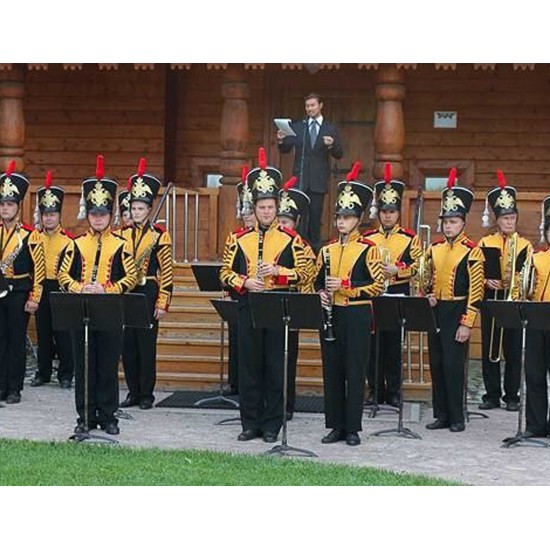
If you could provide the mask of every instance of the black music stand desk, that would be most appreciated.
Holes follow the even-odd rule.
[[[506,329],[522,329],[522,346],[520,380],[520,399],[518,417],[518,426],[516,436],[504,438],[502,447],[508,448],[514,445],[519,445],[523,444],[535,446],[550,447],[549,443],[532,438],[526,438],[522,430],[523,426],[523,417],[525,413],[525,367],[526,333],[528,328],[535,330],[550,330],[550,304],[541,302],[509,301],[489,300],[486,303],[490,314],[494,319],[497,326]]]
[[[386,295],[377,297],[372,300],[375,325],[380,329],[390,331],[400,330],[401,335],[399,356],[400,384],[399,415],[397,428],[378,431],[372,434],[376,436],[391,434],[395,434],[399,436],[414,439],[421,439],[420,435],[407,428],[403,427],[403,365],[402,356],[406,332],[410,331],[417,332],[436,332],[437,330],[434,313],[427,298],[423,297],[397,296]]]
[[[319,330],[323,328],[323,316],[320,297],[318,294],[304,294],[293,292],[272,292],[249,293],[249,299],[254,329],[284,329],[284,359],[282,367],[283,371],[283,420],[282,443],[273,447],[265,454],[286,454],[309,457],[318,457],[314,452],[289,446],[287,439],[288,433],[286,409],[287,405],[288,357],[289,329],[315,329]]]

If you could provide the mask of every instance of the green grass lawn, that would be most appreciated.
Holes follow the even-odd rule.
[[[178,486],[183,485],[309,485],[377,485],[405,486],[428,485],[453,485],[451,482],[420,476],[399,474],[370,468],[324,464],[308,460],[291,460],[279,457],[259,457],[204,451],[168,451],[153,449],[134,450],[122,447],[67,443],[49,443],[7,440],[0,439],[0,485],[82,485],[86,486],[103,485],[131,486],[136,485]]]

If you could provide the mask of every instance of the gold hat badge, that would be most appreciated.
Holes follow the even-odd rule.
[[[141,176],[136,179],[136,180],[132,187],[131,193],[133,197],[138,198],[144,198],[148,194],[152,195],[153,193],[149,185],[145,182]]]
[[[356,204],[361,207],[363,206],[361,201],[357,194],[352,189],[351,185],[346,185],[340,195],[338,199],[338,203],[342,208],[347,209],[353,209],[353,205]]]
[[[254,185],[255,189],[262,193],[268,193],[276,191],[276,184],[274,180],[265,170],[261,170],[259,175],[257,179],[255,180]]]
[[[7,177],[2,184],[2,186],[0,190],[0,195],[6,197],[15,197],[15,194],[19,195],[20,193],[18,188],[14,185],[9,177]]]
[[[52,208],[56,206],[56,204],[60,203],[60,201],[58,197],[49,189],[47,189],[42,197],[40,201],[40,204],[47,208]]]
[[[380,194],[380,198],[381,202],[388,205],[391,204],[397,204],[399,200],[399,195],[396,190],[389,185],[386,185],[383,190]]]
[[[460,197],[456,196],[451,189],[446,195],[445,200],[443,204],[443,210],[447,212],[456,211],[460,207],[465,208],[464,204]]]
[[[87,198],[90,202],[96,206],[107,206],[110,200],[112,200],[112,196],[110,192],[102,186],[101,182],[98,181],[95,185],[93,190],[88,194]]]
[[[503,209],[512,209],[515,205],[515,201],[513,196],[504,188],[495,202],[495,206],[499,207]]]

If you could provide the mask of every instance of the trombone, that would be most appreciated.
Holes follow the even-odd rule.
[[[391,264],[390,250],[385,247],[379,247],[379,251],[382,263],[385,266]],[[389,287],[392,279],[392,277],[385,277],[384,282],[384,294],[387,293]]]

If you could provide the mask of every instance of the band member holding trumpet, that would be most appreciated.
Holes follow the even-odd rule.
[[[246,180],[252,194],[257,225],[252,228],[245,228],[232,232],[226,241],[220,274],[222,284],[238,293],[239,391],[242,432],[238,437],[238,441],[246,441],[263,436],[264,442],[275,442],[283,422],[283,379],[284,331],[280,329],[254,329],[247,293],[275,290],[287,290],[300,284],[309,277],[303,241],[297,233],[280,225],[277,219],[278,191],[281,180],[281,172],[267,164],[264,148],[259,149],[259,165],[248,173]]]
[[[397,294],[410,295],[410,279],[415,275],[422,252],[419,239],[414,232],[399,225],[402,198],[405,187],[405,183],[391,178],[391,163],[386,163],[384,171],[384,180],[377,182],[374,187],[375,195],[375,204],[371,209],[371,217],[378,216],[380,227],[367,232],[362,235],[378,246],[383,267],[384,279],[384,292],[388,294]],[[369,395],[365,404],[372,405],[375,401],[375,389],[376,371],[378,367],[378,387],[376,393],[376,401],[398,407],[400,399],[400,331],[380,331],[378,336],[379,350],[379,365],[376,365],[372,355],[367,375],[369,388]]]
[[[480,240],[479,244],[480,248],[497,248],[500,252],[500,264],[502,279],[485,279],[485,299],[517,299],[519,275],[527,256],[534,252],[531,243],[517,233],[518,213],[515,188],[507,185],[503,173],[497,170],[499,185],[487,193],[485,210],[483,216],[483,227],[489,226],[489,205],[495,216],[498,230]],[[479,406],[482,411],[500,407],[501,396],[506,404],[506,411],[518,411],[521,363],[522,334],[520,329],[499,329],[482,303],[481,312],[482,352],[482,372],[486,392],[482,397],[483,402]],[[500,362],[505,360],[504,375],[504,394],[502,397]]]
[[[523,435],[527,437],[544,437],[550,435],[550,414],[548,396],[548,376],[550,372],[550,332],[537,330],[526,330],[526,355],[525,359],[526,381],[526,430]],[[523,281],[525,298],[537,302],[550,302],[550,247],[543,251],[539,251],[532,256],[532,271],[528,267],[529,259],[523,269],[523,275],[527,279]],[[543,240],[550,246],[550,195],[542,201],[541,207],[542,211],[541,230]]]
[[[156,346],[159,322],[168,312],[173,286],[172,245],[170,235],[163,227],[150,221],[152,207],[161,186],[160,180],[146,171],[146,161],[142,157],[139,162],[137,173],[130,178],[131,186],[129,197],[130,208],[133,225],[122,230],[122,236],[130,243],[137,272],[137,285],[132,292],[144,294],[147,299],[151,328],[146,329],[128,328],[124,329],[124,340],[122,357],[126,383],[128,387],[128,396],[119,406],[123,408],[138,405],[141,410],[151,409],[154,401],[153,393],[156,381]]]
[[[95,176],[85,179],[82,183],[81,210],[78,217],[85,215],[91,228],[86,233],[76,238],[67,246],[59,276],[60,286],[65,292],[95,294],[122,294],[132,289],[136,283],[136,269],[130,242],[112,232],[110,226],[117,186],[116,180],[104,177],[103,156],[98,155]],[[119,433],[118,422],[115,413],[118,407],[118,364],[122,349],[122,326],[118,330],[101,331],[91,330],[89,334],[89,352],[88,395],[86,400],[85,359],[84,329],[72,331],[73,345],[75,352],[75,399],[78,418],[75,433],[83,433],[100,426],[106,433],[115,435]],[[87,402],[88,408],[87,415],[84,408]],[[89,425],[84,422],[87,416]]]
[[[293,188],[298,178],[294,176],[286,182],[280,192],[279,204],[277,217],[281,225],[291,230],[295,230],[302,216],[307,216],[310,200],[309,196],[301,190]],[[295,405],[296,390],[295,385],[296,379],[299,338],[299,331],[291,328],[289,336],[288,379],[287,402],[287,419],[292,419]],[[313,283],[316,272],[316,257],[309,243],[303,239],[306,260],[309,275],[307,279],[302,281],[296,286],[295,290],[300,292],[307,293],[313,292]]]
[[[348,445],[355,446],[361,444],[358,432],[362,430],[362,423],[365,377],[370,355],[370,330],[372,317],[370,299],[381,294],[384,287],[384,276],[378,248],[373,242],[361,236],[358,229],[364,212],[373,197],[372,188],[356,180],[361,164],[356,162],[345,180],[338,184],[338,195],[335,213],[339,236],[320,249],[317,261],[317,274],[314,287],[320,294],[323,306],[327,309],[326,329],[321,334],[321,343],[325,398],[325,423],[330,432],[322,438],[322,443],[330,444],[345,440]]]
[[[425,261],[432,276],[425,279],[425,292],[434,310],[439,333],[428,333],[432,384],[434,421],[425,427],[431,430],[449,428],[451,432],[460,432],[465,429],[463,403],[464,376],[467,345],[483,295],[483,257],[480,249],[464,233],[466,218],[474,198],[473,191],[456,185],[456,169],[452,168],[446,187],[442,193],[440,217],[444,238],[433,243],[426,252]]]
[[[4,401],[8,404],[20,403],[26,368],[26,337],[29,315],[37,312],[42,294],[42,283],[46,274],[44,249],[40,234],[37,230],[20,222],[19,217],[21,204],[29,187],[29,181],[24,175],[15,172],[15,161],[11,160],[5,172],[0,175],[0,281],[3,285],[0,289],[0,401]]]

